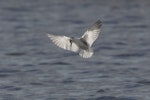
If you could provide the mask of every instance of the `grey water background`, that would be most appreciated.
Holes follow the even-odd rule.
[[[150,0],[0,0],[0,100],[150,100]],[[93,47],[95,52],[92,58],[86,59],[81,58],[78,54],[67,51],[57,47],[47,38],[47,33],[70,36],[80,37],[85,32],[88,27],[98,20],[99,18],[103,23],[99,39],[94,43]]]

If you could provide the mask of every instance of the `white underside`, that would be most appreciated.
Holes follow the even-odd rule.
[[[80,50],[79,55],[84,58],[89,58],[93,55],[93,51],[91,50]]]

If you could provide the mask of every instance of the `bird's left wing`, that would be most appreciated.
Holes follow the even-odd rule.
[[[83,34],[82,39],[84,39],[91,47],[93,43],[98,37],[100,32],[100,28],[102,24],[102,23],[99,19],[98,21],[94,23],[91,27],[87,29],[87,31]]]
[[[74,42],[72,42],[70,38],[65,36],[60,36],[49,34],[48,33],[48,37],[52,40],[53,43],[59,47],[64,49],[67,50],[74,51],[72,52],[76,52],[80,49],[79,48]]]

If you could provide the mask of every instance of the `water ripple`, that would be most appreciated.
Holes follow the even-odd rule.
[[[57,61],[57,62],[50,63],[53,65],[72,65],[70,63],[66,62]]]
[[[22,89],[23,88],[12,86],[0,86],[0,89],[5,89],[11,91],[18,91]]]
[[[9,69],[3,68],[5,69],[0,69],[0,73],[16,73],[21,71],[17,69]]]
[[[61,82],[64,84],[66,84],[74,82],[72,78],[68,78],[66,79],[65,79]]]
[[[27,54],[24,52],[10,52],[12,53],[7,53],[4,55],[11,56],[22,56]]]
[[[104,96],[102,97],[95,98],[85,99],[88,100],[137,100],[135,98],[125,97],[121,97],[109,96]]]
[[[137,82],[137,83],[145,85],[150,85],[150,80],[141,80]]]
[[[140,57],[145,56],[145,53],[139,52],[141,53],[127,53],[114,55],[113,56],[118,58],[122,58],[135,57]]]

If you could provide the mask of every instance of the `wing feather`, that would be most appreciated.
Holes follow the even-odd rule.
[[[74,42],[71,42],[69,37],[64,36],[60,36],[49,34],[48,35],[48,36],[54,44],[61,48],[66,49],[64,50],[69,50],[75,52],[76,52],[80,49],[79,48]]]
[[[103,23],[99,20],[96,22],[89,28],[87,30],[82,37],[91,47],[94,42],[98,37],[100,32],[100,28],[102,24]]]

